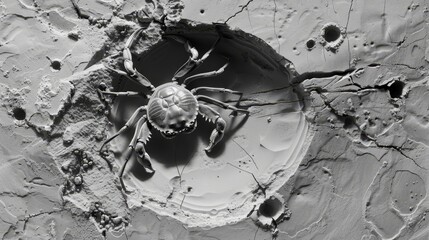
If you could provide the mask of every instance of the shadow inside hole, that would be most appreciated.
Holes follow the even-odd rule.
[[[394,81],[388,88],[390,95],[393,98],[400,98],[402,96],[403,90],[405,86],[405,83],[400,81]]]
[[[356,123],[354,117],[350,116],[345,116],[343,120],[344,122],[343,128],[345,129],[349,129],[354,127],[355,125],[356,127]]]
[[[308,39],[306,43],[306,47],[308,50],[312,50],[315,46],[316,43],[314,39],[310,39],[309,40]]]
[[[273,217],[279,213],[280,210],[281,212],[282,207],[282,203],[279,199],[275,198],[270,198],[266,200],[259,206],[259,210],[258,208],[260,214],[266,217]]]
[[[26,111],[20,107],[17,107],[13,109],[13,117],[17,120],[24,120],[26,117]]]
[[[341,31],[337,26],[333,25],[329,25],[324,28],[323,38],[328,42],[332,42],[337,40],[341,35]]]
[[[51,68],[56,71],[62,70],[61,69],[61,61],[57,60],[52,60],[51,63]]]

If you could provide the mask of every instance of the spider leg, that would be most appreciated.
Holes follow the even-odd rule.
[[[243,95],[243,93],[239,91],[235,91],[230,89],[223,88],[209,87],[198,87],[191,90],[191,94],[192,93],[195,95],[197,92],[202,90],[205,91],[216,92],[227,93],[239,95],[238,103],[240,101]]]
[[[97,89],[99,93],[105,95],[122,96],[135,96],[139,95],[140,96],[147,97],[147,95],[142,92],[129,91],[123,92],[118,92],[104,91]]]
[[[248,110],[240,109],[234,106],[232,106],[223,102],[207,96],[200,95],[196,95],[197,100],[199,100],[216,105],[225,109],[229,109],[233,111],[233,112],[237,112],[242,113],[249,114],[249,112]]]
[[[153,174],[155,171],[152,166],[150,161],[150,157],[148,153],[146,151],[144,146],[145,144],[148,140],[150,136],[150,130],[147,122],[143,123],[143,124],[137,139],[135,150],[135,152],[137,155],[137,160],[144,168],[147,173],[149,173]]]
[[[138,135],[142,126],[146,119],[145,117],[141,117],[138,121],[136,125],[136,128],[132,139],[129,144],[128,148],[125,154],[125,161],[121,167],[120,171],[119,172],[119,180],[121,185],[123,189],[126,193],[129,193],[129,191],[127,190],[125,185],[123,181],[123,177],[124,171],[128,162],[131,157],[131,156],[135,149]]]
[[[136,81],[142,85],[148,88],[153,92],[155,88],[147,78],[142,74],[135,69],[133,65],[132,56],[130,49],[131,47],[134,43],[139,37],[144,28],[139,28],[130,35],[125,44],[123,52],[124,64],[124,65],[126,72],[119,70],[113,69],[109,67],[106,66],[106,68],[117,73],[121,75],[126,76]]]
[[[199,53],[198,53],[197,49],[190,44],[189,41],[182,37],[177,35],[165,35],[165,37],[173,39],[180,43],[184,45],[185,49],[190,55],[188,60],[177,70],[172,79],[173,81],[177,81],[177,79],[182,77],[198,67],[206,58],[208,58],[211,53],[215,48],[219,42],[221,38],[220,35],[218,38],[209,50],[200,58],[198,58]]]
[[[196,74],[186,78],[183,83],[182,85],[185,86],[189,84],[195,80],[200,78],[204,78],[216,76],[224,72],[225,68],[230,64],[228,62],[219,69],[214,71],[202,73]]]
[[[123,127],[112,136],[106,140],[105,141],[100,148],[99,152],[101,153],[104,146],[115,138],[122,133],[127,129],[135,124],[136,121],[139,114],[142,112],[146,111],[146,106],[142,106],[137,109],[129,119]]]
[[[224,135],[224,131],[226,127],[226,123],[224,119],[221,117],[219,113],[209,106],[204,104],[205,103],[200,102],[199,105],[199,113],[206,119],[210,121],[215,123],[215,128],[212,132],[209,139],[209,143],[207,147],[206,146],[205,151],[210,152],[216,144],[218,144],[222,139]]]

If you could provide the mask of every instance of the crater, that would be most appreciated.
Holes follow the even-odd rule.
[[[263,216],[268,218],[272,218],[280,214],[284,211],[284,204],[280,199],[273,196],[263,202],[259,207],[259,213]]]
[[[341,35],[341,31],[338,26],[332,25],[328,25],[324,27],[322,34],[323,38],[328,42],[333,42],[337,40]]]
[[[26,117],[26,112],[23,108],[19,107],[17,107],[13,109],[13,117],[17,120],[24,120]]]
[[[315,48],[316,42],[315,40],[311,38],[312,39],[308,39],[306,43],[306,47],[308,51],[310,51]]]
[[[401,98],[403,92],[404,86],[405,88],[405,83],[401,81],[393,81],[388,87],[389,92],[391,97],[394,98]]]
[[[55,59],[51,61],[51,70],[55,72],[56,71],[60,71],[62,66],[62,64],[60,60],[56,59]]]
[[[221,36],[219,42],[206,60],[196,70],[177,80],[180,85],[187,76],[215,71],[229,63],[224,72],[216,76],[198,79],[187,85],[188,90],[203,86],[207,87],[225,88],[244,93],[240,102],[237,95],[222,92],[204,91],[200,93],[241,109],[249,109],[250,115],[231,114],[231,110],[221,108],[212,104],[207,104],[219,113],[226,123],[225,135],[209,154],[203,150],[208,144],[215,124],[198,115],[196,130],[189,134],[178,134],[174,139],[166,139],[153,127],[151,137],[145,146],[153,167],[156,171],[153,175],[146,173],[134,158],[125,170],[124,181],[127,187],[133,191],[129,198],[137,202],[144,202],[145,206],[160,214],[176,218],[189,226],[212,227],[233,223],[245,219],[253,206],[249,201],[264,202],[265,198],[254,179],[275,179],[270,182],[270,196],[287,181],[299,166],[311,138],[310,129],[303,113],[304,99],[291,86],[291,79],[296,73],[289,68],[292,64],[277,53],[267,44],[260,39],[240,30],[232,30],[223,26],[183,21],[178,26],[168,29],[165,35],[176,35],[184,38],[203,56]],[[132,49],[134,65],[138,71],[147,77],[155,87],[170,82],[178,68],[188,60],[189,56],[183,44],[171,38],[159,38],[157,42],[148,43],[151,37],[143,37]],[[148,100],[142,97],[121,96],[114,99],[111,114],[111,120],[114,125],[109,136],[120,129],[138,107],[147,104]],[[117,166],[122,166],[127,148],[133,136],[133,129],[112,141]],[[143,86],[113,73],[114,91],[147,91]],[[276,213],[278,207],[276,200],[268,200],[261,211],[268,215]],[[120,63],[116,68],[123,69]],[[266,184],[261,180],[260,184]]]
[[[322,46],[323,44],[327,50],[336,53],[343,42],[345,38],[345,30],[341,28],[338,24],[334,23],[326,23],[322,28],[320,34]]]

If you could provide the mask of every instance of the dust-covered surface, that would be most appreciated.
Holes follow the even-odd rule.
[[[345,239],[427,239],[429,235],[426,219],[429,143],[427,64],[429,60],[427,1],[416,1],[239,1],[94,1],[70,1],[22,1],[2,0],[0,4],[0,125],[1,139],[0,234],[3,239]],[[219,27],[222,37],[214,52],[194,73],[218,70],[226,61],[230,63],[222,75],[195,81],[189,88],[204,86],[228,88],[245,93],[238,106],[249,111],[249,115],[229,116],[230,110],[217,109],[226,121],[225,138],[209,153],[204,152],[214,125],[202,117],[197,118],[197,129],[191,134],[165,140],[155,128],[146,147],[156,173],[148,175],[133,157],[125,170],[124,182],[132,192],[127,194],[121,189],[117,176],[133,133],[132,128],[107,145],[104,153],[98,153],[103,141],[119,129],[138,107],[148,102],[140,96],[102,97],[96,91],[102,85],[113,91],[145,91],[144,87],[109,70],[106,66],[124,70],[122,52],[126,40],[139,26],[145,29],[132,49],[134,66],[156,86],[170,81],[175,72],[189,57],[183,45],[164,36],[173,33],[187,38],[202,56],[216,40]],[[236,98],[223,94],[208,94],[230,104],[236,104]],[[296,78],[301,73],[309,79]]]

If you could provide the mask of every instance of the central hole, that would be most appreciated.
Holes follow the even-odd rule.
[[[391,97],[394,98],[400,98],[402,95],[403,89],[405,85],[406,84],[400,81],[396,81],[390,85],[389,88],[389,92]]]
[[[280,211],[282,207],[282,203],[276,198],[271,198],[266,200],[260,205],[259,209],[259,213],[264,216],[267,217],[274,217]]]
[[[340,29],[336,26],[332,25],[328,25],[324,30],[323,38],[328,42],[332,42],[336,40],[340,37],[341,33]]]
[[[26,114],[25,110],[19,107],[18,107],[14,109],[13,110],[13,117],[18,120],[24,120],[26,118]]]
[[[61,68],[61,62],[58,60],[53,60],[51,63],[52,70],[53,69],[59,71]]]
[[[311,39],[309,39],[306,43],[307,50],[308,48],[309,50],[313,48],[315,45],[315,40]]]

